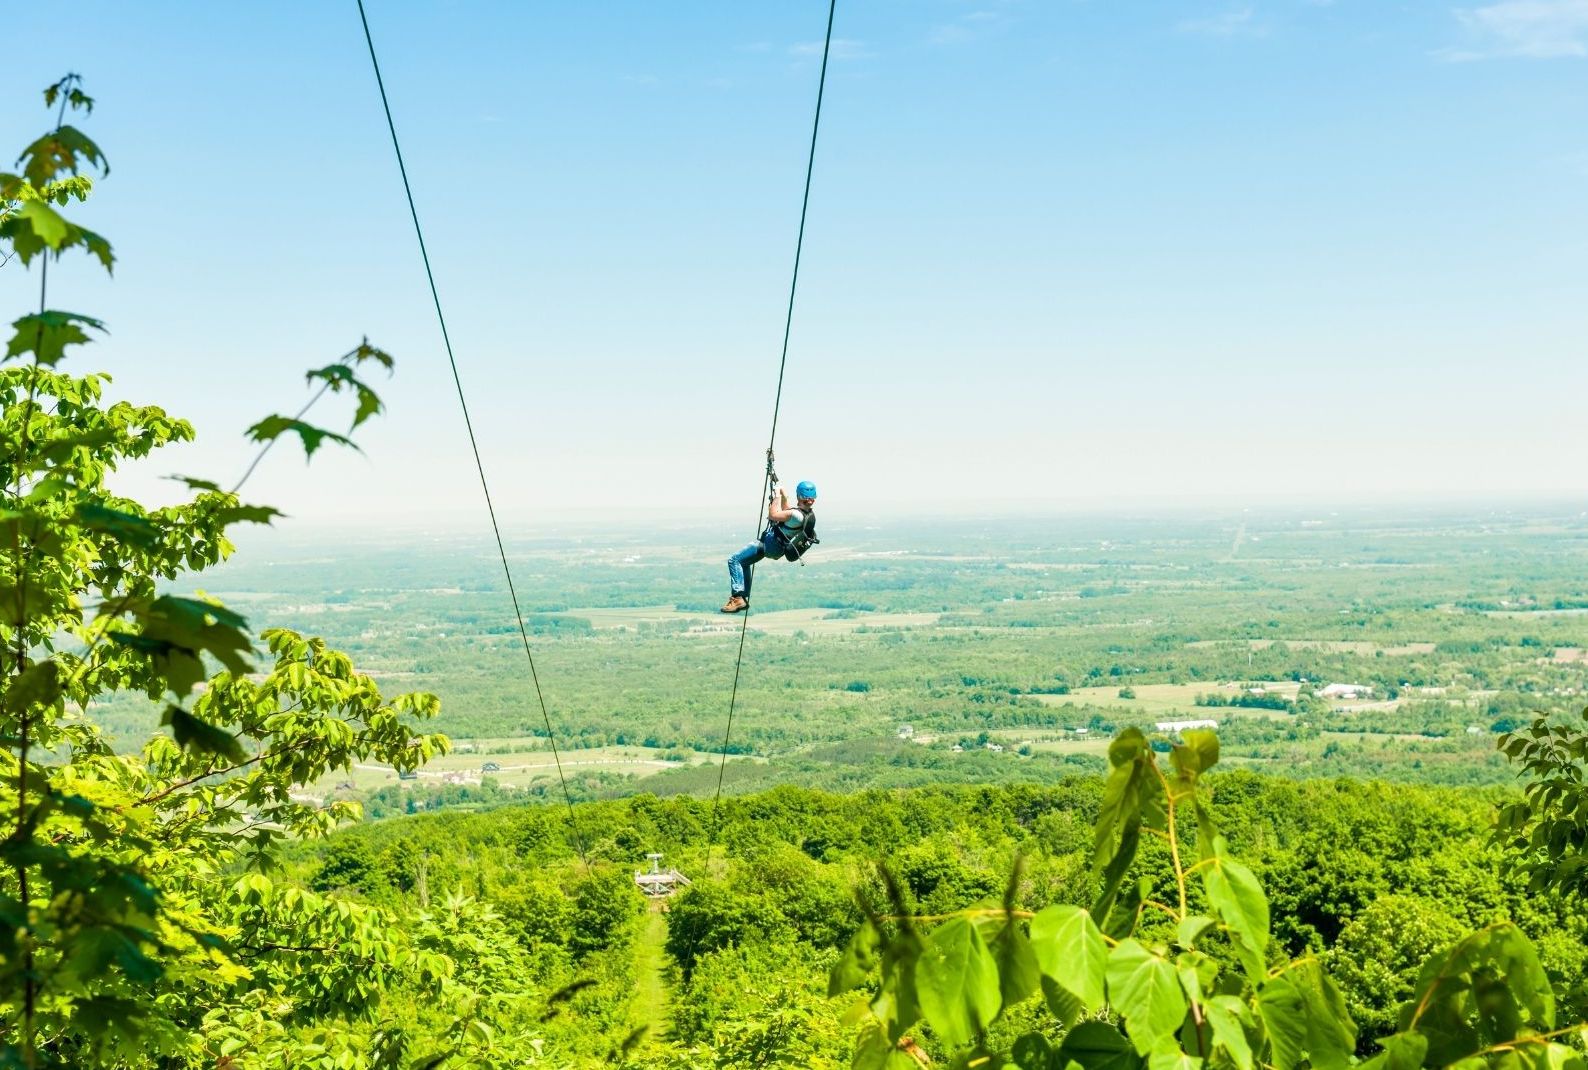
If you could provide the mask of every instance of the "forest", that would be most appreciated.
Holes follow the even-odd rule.
[[[1016,1067],[1028,1070],[1582,1069],[1588,992],[1588,797],[1580,632],[1588,520],[1558,505],[1525,509],[958,521],[908,531],[834,524],[811,568],[765,575],[748,625],[739,736],[725,739],[723,699],[735,636],[711,614],[725,534],[537,535],[513,543],[550,708],[538,725],[502,585],[480,543],[254,546],[279,514],[218,477],[184,476],[182,503],[151,508],[112,490],[116,471],[199,432],[161,407],[108,398],[106,375],[77,371],[100,321],[52,307],[45,265],[71,252],[111,266],[110,242],[66,217],[106,172],[100,148],[78,128],[94,101],[71,75],[44,92],[54,124],[0,180],[0,240],[41,279],[40,310],[18,318],[0,370],[0,729],[0,1063],[15,1067],[193,1068],[740,1067]],[[382,405],[367,376],[395,359],[365,339],[307,376],[353,409],[346,434],[296,416],[265,414],[249,431],[259,448],[342,446]]]

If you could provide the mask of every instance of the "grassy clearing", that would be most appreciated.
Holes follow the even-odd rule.
[[[661,904],[652,902],[634,946],[635,991],[630,1006],[630,1023],[633,1028],[646,1027],[648,1040],[660,1039],[665,1034],[668,1023],[670,997],[665,977],[667,924],[666,915],[660,910]]]
[[[1074,689],[1070,694],[1036,696],[1047,704],[1107,707],[1139,716],[1161,717],[1166,720],[1209,719],[1223,721],[1233,718],[1282,718],[1289,716],[1278,710],[1240,707],[1198,706],[1195,701],[1198,696],[1216,694],[1232,695],[1238,692],[1235,685],[1207,682],[1189,684],[1130,684],[1136,698],[1119,698],[1120,684]],[[1292,701],[1298,695],[1300,684],[1289,681],[1255,681],[1252,686],[1261,686],[1268,692]]]

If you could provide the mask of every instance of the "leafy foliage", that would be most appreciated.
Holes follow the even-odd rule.
[[[272,875],[284,841],[319,837],[358,813],[356,805],[304,792],[326,774],[370,760],[410,771],[449,747],[445,737],[421,731],[439,704],[424,693],[388,697],[343,654],[290,629],[267,629],[256,641],[243,617],[212,598],[173,593],[166,585],[229,557],[232,524],[268,522],[277,514],[203,479],[185,479],[192,496],[180,504],[152,509],[110,492],[106,480],[120,466],[194,437],[194,427],[156,407],[103,401],[105,374],[67,375],[59,367],[104,328],[99,320],[48,308],[16,319],[0,368],[0,736],[0,809],[8,825],[0,847],[0,1064],[19,1067],[481,1067],[499,1065],[495,1026],[514,999],[524,964],[490,941],[504,926],[493,912],[460,895],[399,931],[380,908],[280,883]],[[82,169],[109,170],[89,136],[61,121],[67,109],[92,108],[75,75],[45,91],[60,111],[55,127],[23,151],[19,173],[0,175],[0,238],[21,265],[80,246],[109,267],[110,245],[56,212],[92,189]],[[164,726],[136,753],[117,753],[91,711],[119,693],[162,705]],[[368,360],[390,369],[391,358],[366,342],[316,377],[357,397],[354,427],[380,410],[379,398],[351,371]],[[381,1008],[402,985],[427,995],[423,1034],[413,1035]],[[257,441],[290,431],[310,440],[347,440],[303,422],[300,415],[261,420]]]
[[[1495,840],[1512,850],[1515,867],[1527,877],[1530,889],[1571,891],[1579,895],[1588,890],[1588,732],[1539,714],[1525,727],[1502,735],[1496,745],[1529,779],[1523,797],[1500,808],[1495,828]],[[1588,708],[1581,715],[1588,722]]]
[[[1218,761],[1218,740],[1211,731],[1190,730],[1171,749],[1166,769],[1142,732],[1128,728],[1113,741],[1097,822],[1092,867],[1102,890],[1092,910],[1052,905],[1034,915],[1016,910],[1008,896],[1002,909],[972,909],[937,918],[913,918],[895,893],[895,914],[864,925],[830,974],[834,993],[877,984],[850,1012],[862,1024],[853,1064],[856,1068],[903,1066],[922,1048],[940,1045],[954,1065],[1097,1070],[1194,1070],[1201,1067],[1343,1070],[1354,1061],[1358,1033],[1340,989],[1318,957],[1276,958],[1268,899],[1252,870],[1234,858],[1203,795],[1202,777]],[[1376,1067],[1583,1066],[1581,1054],[1559,1042],[1552,986],[1531,943],[1513,923],[1502,922],[1480,929],[1428,960],[1382,1052],[1369,1061]],[[1128,885],[1144,835],[1161,842],[1168,850],[1171,904],[1153,898],[1160,882],[1147,875]],[[998,1023],[1030,1016],[1026,1004],[1040,987],[1048,1023],[1016,1036]]]

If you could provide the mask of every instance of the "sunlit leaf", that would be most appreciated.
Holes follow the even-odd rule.
[[[60,362],[67,346],[87,343],[92,340],[84,328],[104,331],[104,325],[101,321],[74,313],[52,310],[23,316],[13,322],[14,332],[6,351],[7,358],[30,354],[41,364],[49,366]]]
[[[1213,1043],[1224,1050],[1237,1070],[1253,1070],[1254,1058],[1242,1021],[1247,1009],[1236,996],[1220,995],[1203,1004],[1203,1011],[1211,1031]]]
[[[1315,960],[1303,960],[1263,983],[1257,993],[1257,1008],[1269,1040],[1275,1070],[1291,1070],[1305,1061],[1319,1070],[1340,1070],[1349,1065],[1355,1047],[1356,1031],[1338,989]]]
[[[1173,964],[1133,939],[1122,940],[1108,953],[1107,982],[1109,1002],[1125,1019],[1127,1032],[1138,1053],[1145,1055],[1165,1040],[1174,1036],[1187,1012],[1187,1003]]]
[[[356,445],[347,437],[307,423],[301,420],[273,414],[251,426],[247,432],[250,439],[258,443],[269,443],[284,434],[296,434],[302,443],[306,456],[310,457],[327,441],[357,449]]]
[[[1229,856],[1227,845],[1222,837],[1215,837],[1212,844],[1213,854],[1202,867],[1203,879],[1209,902],[1218,918],[1230,933],[1235,950],[1248,976],[1256,982],[1264,975],[1270,923],[1268,902],[1260,884],[1250,869]]]
[[[974,925],[964,918],[954,918],[937,928],[927,941],[915,970],[917,994],[924,1016],[948,1044],[958,1047],[968,1044],[989,1026],[1000,1010],[1001,1000],[998,972],[992,956]]]
[[[1108,952],[1102,935],[1088,911],[1078,907],[1055,904],[1042,909],[1031,921],[1030,930],[1032,949],[1042,972],[1077,997],[1089,1013],[1103,1004]]]

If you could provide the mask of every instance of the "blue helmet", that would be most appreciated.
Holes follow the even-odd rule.
[[[817,489],[815,483],[808,481],[802,481],[797,485],[796,492],[797,498],[815,500],[817,497]]]

